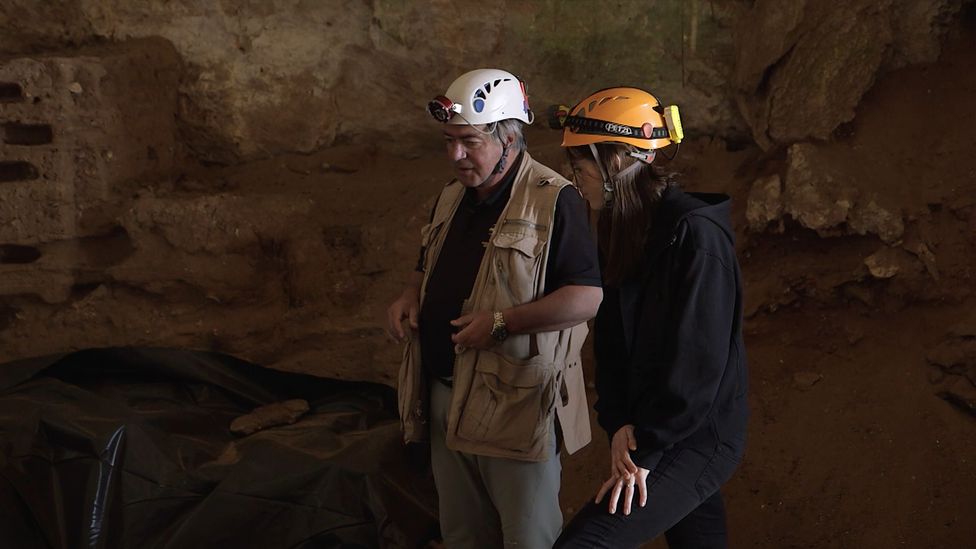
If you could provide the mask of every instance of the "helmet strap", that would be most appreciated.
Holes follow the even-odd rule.
[[[595,144],[590,143],[589,147],[603,179],[603,193],[605,206],[609,207],[612,203],[615,190],[615,181],[630,174],[632,172],[640,168],[645,164],[651,164],[655,157],[655,151],[643,151],[636,149],[629,152],[628,155],[638,160],[611,177],[607,168],[603,163],[601,159]]]
[[[503,145],[503,150],[501,156],[495,166],[492,172],[492,175],[498,174],[504,171],[506,165],[507,159],[511,145]]]
[[[613,200],[614,186],[608,172],[601,159],[595,144],[590,143],[589,146],[591,153],[600,171],[603,182],[603,195],[605,207],[609,207]]]

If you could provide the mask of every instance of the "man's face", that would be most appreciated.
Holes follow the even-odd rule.
[[[503,147],[493,136],[481,132],[474,127],[467,125],[445,125],[443,133],[449,159],[452,163],[456,175],[461,184],[469,188],[476,188],[487,182],[493,175],[493,171],[503,152]]]

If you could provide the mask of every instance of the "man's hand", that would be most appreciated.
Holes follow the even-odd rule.
[[[404,319],[408,320],[410,328],[414,330],[418,330],[419,298],[419,293],[417,289],[411,286],[405,289],[399,298],[390,305],[387,311],[387,333],[394,340],[401,341],[405,339],[407,334],[403,327],[402,322]]]
[[[498,342],[491,336],[491,330],[494,323],[493,312],[481,311],[473,313],[464,315],[450,322],[451,325],[461,329],[460,331],[452,336],[452,341],[456,344],[466,348],[482,349],[488,349]]]
[[[623,504],[622,509],[624,515],[629,515],[632,509],[632,505],[635,488],[638,494],[640,507],[645,507],[647,500],[647,493],[646,480],[651,470],[638,467],[636,474],[624,476],[613,476],[602,485],[595,498],[595,503],[599,503],[610,490],[610,497],[608,503],[608,513],[615,514],[621,494],[623,494]]]
[[[637,449],[636,440],[634,436],[634,425],[628,424],[617,430],[612,439],[611,446],[611,476],[623,477],[636,474],[638,468],[633,462],[630,455],[630,451]]]

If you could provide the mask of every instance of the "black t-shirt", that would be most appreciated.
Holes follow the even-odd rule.
[[[484,200],[479,202],[474,189],[467,189],[451,223],[436,264],[431,272],[424,301],[421,305],[419,319],[422,362],[430,375],[445,378],[452,378],[455,353],[451,337],[457,330],[449,323],[460,316],[463,302],[471,293],[489,237],[489,230],[497,222],[509,199],[516,174],[522,158],[521,153],[496,190]],[[601,281],[595,242],[588,227],[586,203],[574,187],[566,187],[561,190],[556,203],[552,241],[548,258],[544,293],[548,294],[563,286],[571,285],[600,286]],[[417,271],[424,271],[424,250],[421,248]]]

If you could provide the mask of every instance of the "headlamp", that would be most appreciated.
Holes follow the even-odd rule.
[[[442,123],[446,123],[457,113],[461,112],[461,105],[453,102],[448,98],[444,96],[437,96],[427,104],[427,111],[438,121]]]

